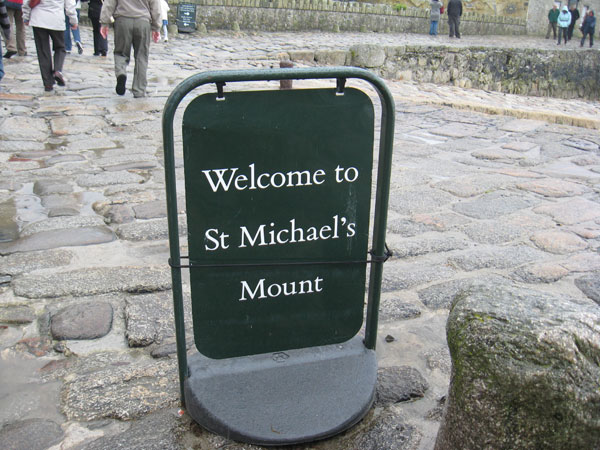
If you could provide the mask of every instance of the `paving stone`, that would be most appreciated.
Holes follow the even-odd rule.
[[[479,247],[473,250],[464,251],[448,258],[449,264],[457,266],[466,271],[472,271],[487,268],[503,269],[512,268],[529,262],[542,260],[546,258],[548,254],[524,245],[504,247]]]
[[[540,206],[534,209],[536,213],[549,215],[558,223],[569,225],[595,220],[600,218],[600,204],[583,198],[570,199],[570,200],[558,203]]]
[[[468,246],[468,242],[465,238],[444,234],[443,236],[439,233],[431,234],[420,238],[402,239],[396,239],[392,236],[388,236],[387,242],[395,257],[399,259],[413,257],[430,253],[439,253],[463,249]]]
[[[104,268],[88,268],[65,272],[60,272],[49,274],[23,276],[13,281],[13,288],[16,295],[28,298],[53,298],[71,296],[86,296],[114,292],[145,293],[170,289],[171,284],[170,269],[163,267],[159,268],[147,267],[106,267]]]
[[[61,394],[61,406],[63,412],[69,420],[79,420],[88,421],[109,418],[115,418],[121,420],[131,420],[161,409],[175,407],[178,401],[179,389],[177,361],[170,359],[161,359],[145,362],[109,367],[94,372],[75,375],[65,380]]]
[[[600,305],[600,272],[595,272],[583,276],[579,278],[575,279],[575,285],[587,296],[593,300]]]
[[[537,143],[521,141],[515,141],[517,142],[512,142],[500,145],[501,147],[507,149],[519,152],[528,152],[536,148],[539,148],[539,145]]]
[[[115,237],[114,233],[107,226],[98,226],[96,227],[84,227],[73,229],[62,229],[40,232],[9,243],[0,243],[0,255],[6,255],[18,252],[27,252],[52,249],[68,246],[82,246],[105,243],[113,241]]]
[[[148,415],[135,422],[125,431],[113,436],[104,436],[82,446],[80,450],[100,450],[125,448],[131,450],[180,450],[183,444],[180,436],[192,426],[188,417],[184,418],[180,417],[175,408],[168,408]]]
[[[413,400],[417,398],[422,398],[429,387],[428,383],[418,370],[412,367],[406,366],[398,366],[394,367],[387,367],[378,369],[377,387],[375,405],[377,407],[384,407],[393,404]]]
[[[564,143],[565,145],[573,147],[580,150],[592,152],[597,152],[600,150],[600,146],[597,143],[590,140],[583,139],[579,139],[574,137],[569,137]]]
[[[48,158],[45,162],[47,166],[52,166],[57,164],[61,164],[75,162],[79,162],[86,161],[85,157],[81,155],[73,154],[67,155],[58,155]]]
[[[102,187],[117,184],[140,183],[144,181],[143,177],[137,174],[121,171],[116,172],[107,172],[96,174],[88,174],[81,176],[76,179],[77,184],[82,187]]]
[[[587,243],[573,233],[552,230],[548,231],[541,231],[534,234],[531,237],[532,242],[541,249],[548,252],[558,254],[575,253],[588,247]]]
[[[45,450],[61,441],[64,433],[60,425],[51,420],[32,418],[4,425],[0,430],[0,440],[4,449],[9,450],[17,450],[21,449],[34,450]]]
[[[152,161],[139,161],[138,162],[124,163],[122,164],[107,166],[103,169],[109,172],[118,171],[141,170],[145,170],[152,169],[157,167],[157,163]]]
[[[490,194],[485,194],[475,199],[454,204],[453,208],[455,211],[470,217],[481,219],[492,219],[515,212],[521,209],[528,208],[536,204],[534,200],[513,194],[502,192],[495,192]]]
[[[59,340],[75,340],[96,339],[105,336],[111,329],[113,318],[113,309],[110,303],[93,301],[79,304],[72,305],[63,309],[51,317],[51,332],[54,339]]]
[[[498,127],[502,130],[513,132],[525,133],[536,130],[546,125],[546,123],[541,121],[515,119],[507,122]]]
[[[59,230],[103,226],[104,222],[100,216],[79,216],[77,217],[64,217],[47,219],[32,223],[23,228],[20,234],[21,237],[27,237],[41,232]]]
[[[136,241],[155,240],[168,239],[168,227],[167,218],[162,219],[154,219],[141,222],[135,222],[122,225],[119,226],[116,231],[118,237],[125,240]],[[185,222],[180,219],[179,222],[179,236],[187,236],[187,226]]]
[[[135,213],[135,217],[139,219],[150,219],[157,218],[166,217],[167,213],[167,209],[166,201],[161,200],[159,201],[150,202],[134,206],[133,209]]]
[[[125,305],[126,337],[129,347],[143,347],[153,344],[161,344],[166,338],[174,336],[175,332],[173,308],[173,296],[171,291],[139,295],[133,295],[126,298]],[[192,325],[191,316],[191,302],[184,302],[184,312],[186,327],[189,331]]]
[[[402,414],[393,409],[389,410],[385,410],[377,414],[372,425],[367,429],[361,430],[361,433],[354,437],[353,441],[350,447],[365,450],[376,450],[380,449],[397,450],[413,449],[417,448],[421,439],[421,435],[416,426],[409,423]]]
[[[87,133],[106,127],[107,123],[102,117],[80,116],[70,116],[68,117],[60,117],[49,120],[52,131],[55,135],[65,135],[82,134]]]
[[[413,189],[415,190],[398,191],[394,191],[390,193],[389,205],[392,210],[400,214],[405,215],[420,213],[429,213],[438,210],[440,207],[448,204],[455,200],[453,196],[440,190],[426,189]]]
[[[450,137],[454,138],[458,138],[471,136],[479,133],[483,131],[483,128],[480,126],[471,124],[463,123],[458,124],[451,122],[446,125],[443,125],[434,129],[430,130],[432,134]]]
[[[67,194],[73,192],[73,188],[66,179],[51,179],[49,180],[38,180],[34,183],[33,190],[34,193],[41,197],[53,194]]]
[[[454,275],[454,271],[450,268],[444,265],[443,266],[426,264],[417,266],[414,264],[389,261],[385,264],[382,285],[382,292],[387,292],[410,288],[422,284],[446,278],[450,278]]]
[[[556,198],[561,197],[569,197],[581,195],[588,190],[582,185],[562,180],[558,180],[549,178],[538,180],[518,184],[517,187],[520,189],[537,193],[546,197],[552,197]]]
[[[25,306],[11,306],[7,307],[0,307],[0,323],[7,324],[27,324],[33,322],[36,318],[35,312],[32,308]]]
[[[426,214],[428,213],[414,214],[411,219],[417,223],[432,227],[437,231],[446,231],[470,223],[471,220],[462,215],[451,212],[447,213],[442,212],[440,213],[436,213]]]
[[[538,264],[527,265],[517,268],[511,275],[511,277],[516,280],[528,283],[551,283],[559,280],[569,274],[569,271],[561,265],[557,263],[542,263]]]
[[[396,219],[394,220],[388,220],[387,225],[387,231],[393,233],[398,234],[404,237],[410,237],[418,235],[426,232],[435,230],[435,226],[416,222],[411,220],[403,219]]]
[[[515,178],[502,175],[485,175],[470,175],[458,177],[436,183],[434,187],[444,190],[454,195],[465,198],[472,197],[494,190],[511,186],[515,184]]]
[[[383,321],[391,321],[412,319],[420,316],[422,312],[421,308],[413,303],[400,297],[393,297],[385,296],[380,300],[379,319]]]
[[[43,141],[48,136],[48,126],[44,118],[37,118],[31,117],[27,119],[27,126],[23,127],[23,119],[19,117],[6,117],[2,123],[2,130],[3,140]],[[30,146],[28,149],[32,149]]]
[[[51,250],[21,253],[15,253],[4,257],[0,257],[0,273],[6,273],[14,276],[26,273],[30,273],[37,270],[58,267],[67,265],[71,262],[73,255],[70,251],[59,249],[53,249]]]
[[[588,253],[590,252],[577,255],[570,256],[567,260],[561,262],[561,265],[571,272],[587,272],[600,270],[600,254],[596,253]]]
[[[477,243],[497,245],[517,240],[528,235],[521,227],[519,227],[502,222],[490,220],[486,220],[484,221],[478,221],[459,228],[462,231],[471,239]]]
[[[446,374],[450,375],[451,365],[451,359],[450,354],[448,348],[444,347],[436,350],[427,351],[424,355],[427,363],[427,367],[431,370],[437,369]]]

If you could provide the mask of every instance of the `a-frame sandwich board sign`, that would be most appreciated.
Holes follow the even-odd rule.
[[[295,444],[333,436],[358,422],[372,406],[377,376],[375,349],[383,261],[387,260],[385,234],[394,127],[394,102],[384,82],[370,72],[354,68],[317,68],[206,72],[188,78],[175,89],[167,101],[163,115],[163,130],[170,250],[181,401],[194,420],[207,429],[236,440],[261,445]],[[173,122],[178,105],[195,87],[215,83],[217,92],[200,95],[187,104],[183,117],[183,152],[189,256],[180,255]],[[224,83],[287,79],[337,79],[335,88],[223,92]],[[375,116],[372,101],[362,90],[345,87],[346,80],[354,78],[369,82],[381,99],[381,119],[374,213],[371,224]],[[194,338],[198,353],[187,357],[183,311],[182,268],[189,268]],[[363,323],[365,290],[368,285],[365,337],[358,335]],[[369,282],[365,270],[370,263]]]

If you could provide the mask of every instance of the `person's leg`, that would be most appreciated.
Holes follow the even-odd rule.
[[[552,26],[551,28],[552,23],[551,25],[550,21],[548,24],[547,31],[545,38],[548,39],[549,39]]]
[[[458,17],[456,18],[455,29],[455,34],[457,38],[459,38],[461,37],[459,28],[460,26],[460,17]]]
[[[83,46],[81,41],[79,25],[76,30],[71,30],[72,35],[78,50],[78,53],[81,54],[83,53]],[[78,18],[78,23],[80,23],[80,10],[76,8],[77,20]]]
[[[563,28],[561,27],[559,27],[558,30],[558,40],[557,45],[560,45],[563,32]]]
[[[593,31],[589,33],[590,41],[590,49],[593,46],[594,32],[595,31]]]
[[[54,71],[53,76],[59,86],[64,86],[65,82],[62,73],[64,63],[66,55],[64,40],[65,33],[61,31],[49,30],[49,33],[52,40],[52,45],[54,56],[53,58],[54,62]]]
[[[65,14],[65,23],[66,29],[65,27],[63,42],[64,40],[65,51],[69,53],[70,53],[72,49],[71,32],[70,25],[70,21],[69,17]]]
[[[583,47],[585,40],[586,36],[586,32],[583,32],[583,36],[580,43],[580,47]]]
[[[551,24],[552,26],[554,40],[555,39],[557,38],[557,23],[555,22]]]
[[[4,71],[3,63],[3,59],[4,58],[0,57],[0,79],[1,81],[4,76],[5,72]],[[1,47],[2,35],[0,32],[0,49]]]
[[[149,51],[152,31],[150,23],[147,20],[139,19],[135,21],[133,37],[132,43],[133,43],[135,63],[134,72],[134,76],[132,86],[132,90],[134,97],[142,97],[146,95],[147,77],[147,70]]]
[[[114,58],[115,74],[117,81],[116,91],[119,95],[123,95],[125,92],[125,86],[127,73],[127,69],[130,59],[132,41],[133,25],[134,19],[120,17],[115,20],[114,27]]]
[[[430,26],[429,35],[433,35],[434,21],[432,20],[430,20]]]
[[[11,28],[10,31],[9,39],[5,40],[5,44],[7,56],[6,55],[7,59],[17,53],[16,39],[16,35],[15,30],[16,26],[15,13],[18,10],[7,8],[7,12]]]
[[[449,32],[449,37],[454,37],[455,32],[454,27],[455,23],[454,22],[454,18],[453,16],[449,16],[448,18]]]
[[[437,35],[438,33],[438,27],[439,23],[438,21],[434,21],[434,30],[433,35]]]
[[[22,10],[14,10],[14,20],[16,31],[15,35],[16,39],[16,47],[19,56],[24,56],[27,54],[26,41],[26,32],[24,23]],[[12,29],[11,34],[12,36]]]
[[[33,27],[33,34],[37,52],[40,71],[44,86],[46,90],[51,90],[54,84],[54,80],[52,66],[52,57],[50,47],[50,41],[49,30],[37,27]]]
[[[168,40],[168,20],[163,20],[162,23],[162,27],[164,38],[163,37],[164,42],[167,42]]]

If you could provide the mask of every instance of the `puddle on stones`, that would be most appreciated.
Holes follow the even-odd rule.
[[[14,197],[0,204],[0,242],[5,241],[9,241],[17,239],[20,231],[24,225],[42,220],[47,217],[47,212],[41,203],[41,199],[33,193],[33,183],[26,183],[21,189],[16,192]]]

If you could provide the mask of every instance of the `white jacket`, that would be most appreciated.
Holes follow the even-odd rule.
[[[71,25],[78,24],[77,16],[75,6],[75,0],[41,0],[39,4],[32,9],[29,6],[29,0],[23,1],[23,21],[29,21],[30,26],[54,30],[65,30],[65,13],[69,18]]]

